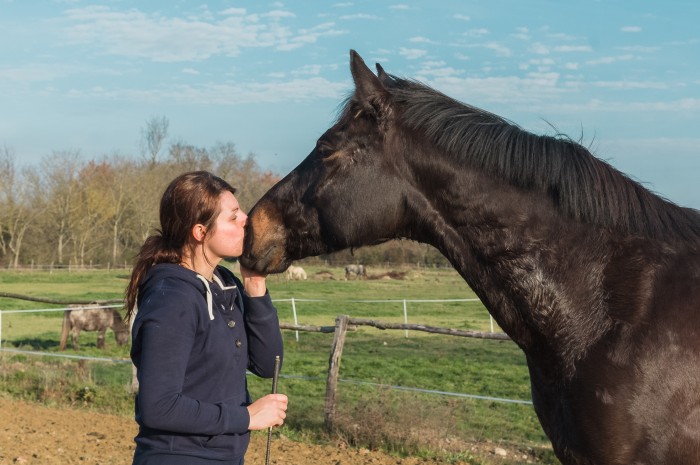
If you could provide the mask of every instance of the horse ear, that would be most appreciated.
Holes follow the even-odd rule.
[[[370,70],[357,52],[352,49],[350,53],[351,63],[351,71],[356,88],[356,97],[362,102],[369,103],[376,100],[383,101],[388,94],[379,78]]]
[[[377,73],[379,79],[385,88],[388,87],[392,80],[388,73],[386,73],[382,66],[378,63],[376,63]]]

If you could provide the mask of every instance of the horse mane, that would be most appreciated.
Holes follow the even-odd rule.
[[[421,134],[443,151],[460,161],[493,176],[500,177],[521,188],[543,191],[547,194],[558,211],[579,221],[614,229],[629,234],[668,240],[674,239],[700,241],[700,212],[694,209],[681,207],[653,193],[606,162],[595,157],[585,147],[565,136],[541,136],[526,131],[506,119],[455,100],[421,83],[384,74],[381,79],[391,96],[392,104],[398,104],[397,119],[415,134]]]

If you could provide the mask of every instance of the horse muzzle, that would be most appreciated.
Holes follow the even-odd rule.
[[[240,258],[240,263],[244,266],[258,272],[267,274],[284,272],[291,262],[286,255],[286,242],[287,236],[281,215],[275,207],[268,203],[257,205],[251,212],[246,223],[243,254]]]

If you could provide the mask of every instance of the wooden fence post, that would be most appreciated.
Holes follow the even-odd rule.
[[[338,377],[343,349],[348,325],[349,315],[341,315],[336,318],[336,324],[333,344],[329,362],[326,393],[325,408],[325,426],[327,431],[332,432],[334,424],[336,405],[336,394]]]

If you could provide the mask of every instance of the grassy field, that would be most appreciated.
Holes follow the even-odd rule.
[[[363,326],[348,333],[340,373],[337,435],[351,444],[417,455],[451,457],[475,464],[488,464],[490,459],[471,451],[474,444],[492,444],[520,452],[532,462],[557,465],[531,406],[392,389],[388,385],[520,400],[530,400],[528,375],[523,353],[510,341],[479,340],[409,331],[383,331]],[[341,269],[307,266],[307,281],[288,281],[281,276],[270,276],[268,285],[282,322],[293,323],[292,297],[299,324],[331,326],[340,314],[392,322],[403,322],[406,302],[409,323],[485,331],[490,329],[489,315],[479,302],[418,302],[424,300],[473,299],[474,294],[453,269],[406,269],[406,279],[343,281]],[[66,349],[65,354],[114,358],[116,362],[101,363],[2,353],[0,389],[18,397],[46,403],[68,404],[131,416],[134,402],[128,390],[131,374],[127,347],[117,347],[111,332],[107,333],[107,350],[96,349],[96,333],[82,333],[80,350]],[[325,383],[333,334],[298,332],[284,331],[286,358],[278,389],[290,396],[289,423],[284,427],[286,435],[302,440],[320,441],[329,439],[323,431]],[[78,272],[0,272],[0,291],[55,299],[80,300],[121,298],[128,277],[124,271]],[[63,312],[35,313],[4,313],[2,317],[2,347],[57,353]],[[2,311],[61,307],[56,305],[0,298]],[[269,392],[270,382],[251,376],[248,381],[254,398]],[[331,272],[336,279],[322,281],[313,278],[320,271]],[[514,464],[525,463],[514,459],[494,463]],[[371,268],[370,276],[390,270]]]

